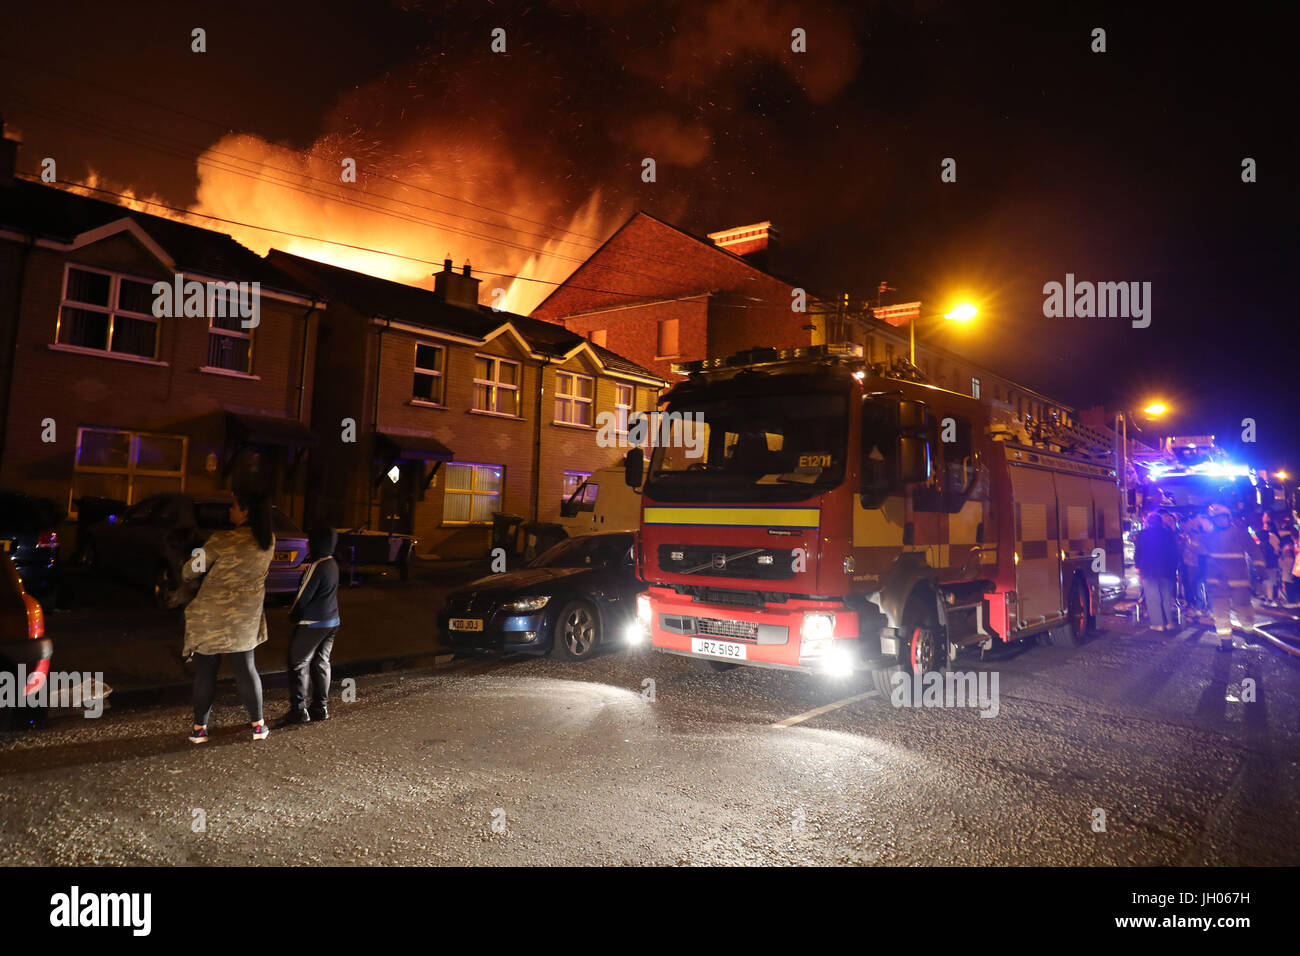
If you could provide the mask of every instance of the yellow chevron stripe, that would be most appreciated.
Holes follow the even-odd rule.
[[[818,528],[820,519],[820,508],[701,508],[647,507],[644,511],[644,522],[648,524],[685,525],[740,526],[772,528]]]

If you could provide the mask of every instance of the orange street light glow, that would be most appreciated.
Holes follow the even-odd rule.
[[[1148,415],[1155,416],[1163,415],[1167,410],[1167,406],[1160,402],[1156,402],[1143,409],[1143,412]]]
[[[974,305],[967,303],[957,305],[951,312],[945,314],[945,318],[953,321],[966,322],[971,321],[977,314],[977,309]]]

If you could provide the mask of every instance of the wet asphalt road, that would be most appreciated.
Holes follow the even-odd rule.
[[[274,731],[268,741],[253,743],[228,684],[213,717],[213,740],[200,748],[186,743],[189,715],[180,701],[111,708],[98,720],[62,717],[36,732],[0,738],[0,862],[7,864],[1069,864],[1298,864],[1300,855],[1300,661],[1257,645],[1218,655],[1204,629],[1163,636],[1107,616],[1104,633],[1078,649],[1020,646],[983,662],[962,658],[956,667],[999,674],[998,715],[983,719],[975,709],[898,709],[862,685],[748,667],[717,675],[686,659],[644,651],[612,652],[577,666],[542,659],[474,660],[357,677],[355,703],[337,703],[325,724]],[[268,688],[267,715],[284,710],[284,689]],[[848,699],[847,703],[792,723],[791,719]]]

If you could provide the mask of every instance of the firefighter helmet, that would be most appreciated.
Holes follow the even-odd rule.
[[[1230,517],[1231,513],[1227,506],[1220,503],[1213,503],[1208,508],[1208,513],[1211,518],[1222,516],[1226,516]]]

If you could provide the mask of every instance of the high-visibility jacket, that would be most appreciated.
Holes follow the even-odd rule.
[[[1261,568],[1265,566],[1264,555],[1258,544],[1244,528],[1234,525],[1226,529],[1215,527],[1201,534],[1199,547],[1201,553],[1207,557],[1206,580],[1208,584],[1220,584],[1232,587],[1250,587],[1251,581],[1247,558],[1248,554],[1252,563]]]

